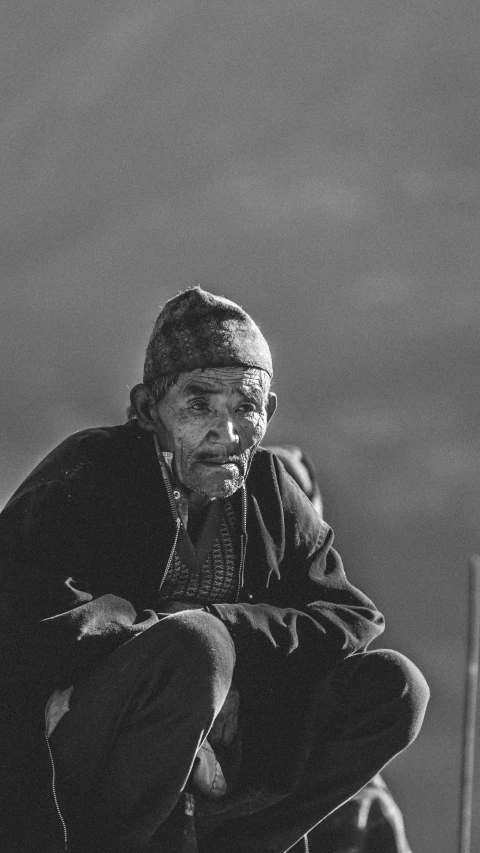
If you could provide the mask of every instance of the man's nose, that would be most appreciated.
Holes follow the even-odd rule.
[[[225,447],[239,444],[239,434],[234,420],[230,414],[224,413],[218,413],[214,423],[211,427],[210,432],[212,439],[225,445]]]

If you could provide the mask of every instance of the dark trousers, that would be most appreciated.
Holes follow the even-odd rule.
[[[67,827],[70,853],[136,853],[161,848],[152,846],[185,787],[198,749],[223,704],[235,669],[235,647],[226,629],[217,618],[201,611],[186,611],[164,619],[101,661],[89,677],[74,686],[71,707],[49,740],[55,764],[58,803]],[[220,802],[204,803],[196,823],[201,853],[283,853],[303,835],[367,783],[392,757],[409,745],[420,730],[429,690],[419,670],[407,658],[393,651],[375,651],[355,655],[334,665],[326,677],[315,679],[315,652],[310,648],[294,670],[290,661],[272,654],[258,659],[255,636],[252,632],[251,660],[236,663],[241,682],[249,671],[262,671],[262,677],[239,685],[244,712],[242,772],[233,792]]]

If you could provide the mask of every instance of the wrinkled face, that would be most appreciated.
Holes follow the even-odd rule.
[[[152,415],[163,449],[174,453],[174,471],[180,483],[187,489],[209,497],[228,497],[243,485],[252,451],[263,438],[268,421],[274,410],[274,395],[270,395],[262,379],[262,371],[237,367],[199,369],[182,373],[177,383],[168,390],[164,398],[154,406]]]

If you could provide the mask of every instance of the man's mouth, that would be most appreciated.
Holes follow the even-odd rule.
[[[241,471],[243,468],[243,461],[237,458],[213,458],[202,458],[198,460],[201,464],[209,467],[218,468],[226,468],[230,466],[234,465]]]

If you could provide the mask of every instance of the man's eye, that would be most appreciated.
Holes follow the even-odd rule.
[[[253,403],[247,403],[247,402],[242,404],[238,407],[238,411],[242,413],[246,413],[256,411],[257,409],[256,405]]]
[[[190,408],[195,410],[196,411],[206,411],[208,408],[207,402],[205,400],[199,399],[194,401],[190,404]]]

